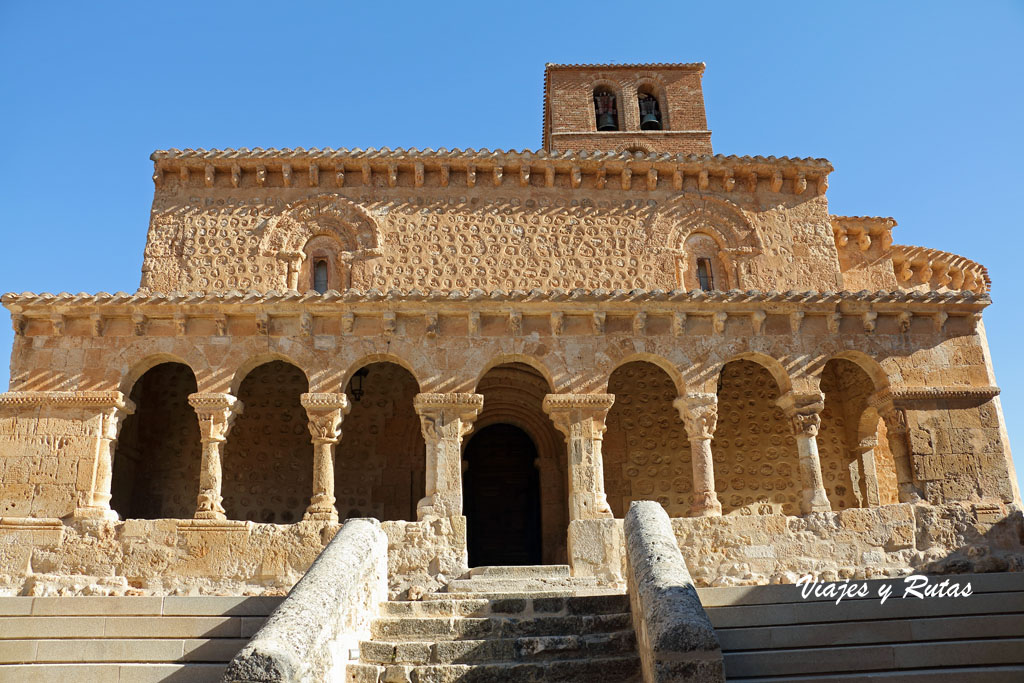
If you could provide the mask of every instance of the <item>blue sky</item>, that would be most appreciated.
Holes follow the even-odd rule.
[[[152,191],[150,152],[169,147],[477,147],[532,150],[540,146],[543,63],[706,61],[704,89],[716,153],[827,157],[835,166],[828,195],[833,214],[894,216],[896,241],[960,253],[990,268],[994,303],[984,315],[1019,473],[1024,471],[1024,370],[1019,360],[1024,323],[1016,297],[1024,288],[1019,205],[1024,179],[1024,57],[1024,2],[739,2],[727,3],[517,2],[514,6],[477,2],[356,3],[324,2],[32,3],[0,1],[0,126],[5,154],[0,167],[0,291],[133,291],[138,285]],[[13,333],[6,321],[0,329],[0,358],[8,358]],[[0,362],[0,387],[7,385],[7,362]]]

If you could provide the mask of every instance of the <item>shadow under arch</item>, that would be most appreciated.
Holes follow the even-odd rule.
[[[605,490],[611,510],[616,518],[623,518],[633,500],[657,500],[673,518],[690,516],[693,504],[692,463],[690,446],[683,423],[673,403],[682,393],[677,380],[663,366],[664,360],[657,364],[649,354],[635,354],[617,366],[609,376],[607,391],[616,397],[606,419],[606,430],[602,444]]]
[[[764,368],[774,379],[779,391],[779,395],[783,396],[793,390],[792,379],[780,361],[769,355],[760,352],[750,351],[745,351],[733,355],[721,363],[718,369],[719,379],[719,385],[721,381],[721,373],[729,363],[737,361],[750,361]]]
[[[121,378],[117,387],[126,397],[130,394],[139,380],[150,370],[159,365],[167,363],[179,364],[188,367],[194,378],[196,374],[193,364],[183,357],[176,354],[163,352],[144,356],[138,359],[130,361],[127,371],[121,373]]]
[[[680,369],[673,363],[664,357],[648,352],[633,352],[618,360],[608,375],[608,382],[603,390],[607,391],[607,387],[613,374],[622,367],[628,364],[640,362],[647,363],[655,366],[661,370],[672,380],[677,396],[684,396],[687,391],[687,384]]]
[[[164,354],[149,357],[134,369],[144,368],[125,392],[136,405],[136,411],[127,417],[121,425],[112,463],[111,506],[124,519],[191,518],[196,509],[202,448],[198,419],[188,400],[189,395],[196,392],[197,383],[193,368]]]
[[[346,391],[357,372],[370,365],[380,363],[388,363],[399,366],[409,374],[415,383],[418,391],[422,391],[422,382],[421,377],[424,373],[418,371],[408,360],[397,355],[384,353],[374,353],[361,356],[349,364],[341,379],[341,386]]]
[[[252,371],[261,366],[273,362],[281,362],[293,366],[302,373],[306,381],[307,391],[310,384],[310,372],[294,359],[286,354],[274,351],[248,357],[233,369],[229,386],[230,393],[237,397],[243,382]]]
[[[556,385],[552,369],[546,365],[544,361],[536,357],[525,354],[497,354],[490,359],[477,375],[473,390],[478,393],[481,382],[488,373],[501,366],[519,364],[527,366],[537,373],[546,383],[548,392],[554,392]]]

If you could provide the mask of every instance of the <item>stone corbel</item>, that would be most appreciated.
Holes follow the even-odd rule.
[[[190,171],[186,165],[182,164],[179,169],[179,179],[182,185],[187,185],[189,181]]]
[[[349,311],[342,314],[341,319],[341,330],[343,334],[352,334],[354,327],[354,312]]]
[[[728,317],[728,313],[724,311],[718,311],[712,314],[712,318],[713,328],[716,334],[722,334],[725,332],[726,324]]]
[[[267,177],[267,171],[265,165],[257,165],[256,172],[256,179],[258,187],[264,187],[266,183]]]
[[[529,186],[530,184],[531,169],[529,165],[524,163],[520,167],[519,172],[519,176],[520,186],[525,187]]]
[[[569,520],[608,518],[612,516],[604,490],[603,462],[601,448],[607,414],[614,402],[615,397],[610,394],[548,394],[544,399],[542,405],[544,412],[550,416],[556,428],[565,436],[568,449],[569,503]]]
[[[934,329],[937,334],[942,333],[946,322],[949,316],[945,311],[939,311],[933,315],[933,321]]]
[[[777,193],[781,191],[783,183],[783,176],[781,171],[777,170],[772,173],[770,183],[771,191]]]
[[[576,189],[580,187],[582,183],[582,175],[581,170],[579,166],[573,165],[570,171],[570,184],[573,189]]]
[[[789,316],[790,327],[793,334],[797,334],[800,332],[805,316],[805,312],[801,311],[792,311]]]
[[[91,331],[92,335],[96,337],[102,337],[103,335],[105,323],[104,318],[101,314],[94,313],[90,315]]]
[[[606,313],[602,311],[594,312],[592,317],[594,333],[597,334],[605,334],[606,328]]]
[[[746,184],[748,192],[753,193],[757,192],[759,177],[756,171],[751,171],[746,177]]]
[[[414,408],[421,419],[421,427],[426,446],[426,496],[417,503],[417,518],[421,520],[428,516],[456,516],[462,514],[462,481],[461,440],[473,429],[473,423],[483,406],[483,395],[464,393],[435,394],[422,393],[416,395],[413,402]]]
[[[336,187],[340,188],[344,187],[345,181],[345,170],[343,165],[339,164],[335,171],[335,183]]]
[[[633,334],[637,336],[642,336],[646,333],[647,313],[643,311],[639,311],[634,314],[632,324],[633,330]]]
[[[735,178],[732,169],[726,169],[723,174],[722,181],[723,190],[726,192],[732,192],[735,187]]]
[[[682,336],[685,334],[687,318],[687,313],[683,312],[674,312],[672,320],[672,331],[674,336]]]
[[[176,336],[184,336],[187,334],[188,320],[188,316],[182,313],[175,313],[174,320],[175,332]]]
[[[14,313],[11,317],[13,330],[16,336],[24,336],[27,322],[27,320],[23,314]]]
[[[292,167],[290,163],[283,163],[282,166],[282,173],[283,183],[284,187],[291,187],[292,181]]]
[[[312,336],[314,329],[314,322],[312,314],[307,311],[300,314],[300,329],[301,335],[307,337]]]
[[[256,330],[258,335],[267,336],[269,333],[269,316],[265,311],[261,311],[256,314],[255,318]]]
[[[865,332],[871,333],[876,330],[877,312],[873,311],[865,311],[862,316],[862,322]]]
[[[631,188],[632,182],[632,170],[628,167],[624,167],[621,171],[620,177],[621,179],[621,189],[628,192]]]
[[[471,165],[467,166],[466,175],[466,179],[467,187],[471,188],[475,187],[476,181],[476,169],[475,165]]]
[[[233,163],[231,166],[231,180],[232,186],[236,188],[240,187],[241,181],[241,175],[242,173],[240,165],[237,163]]]
[[[681,191],[683,189],[685,177],[683,171],[677,168],[673,172],[673,189],[677,191]]]
[[[646,178],[647,191],[653,191],[657,189],[658,181],[658,171],[654,168],[650,168],[647,173]]]
[[[522,313],[518,311],[513,311],[509,313],[508,323],[507,327],[509,332],[512,336],[522,336]]]
[[[382,320],[383,332],[389,335],[394,334],[397,328],[397,317],[395,312],[389,311],[382,314]]]
[[[564,330],[564,313],[558,311],[550,313],[550,328],[553,336],[560,336]]]
[[[471,336],[479,336],[480,332],[480,313],[476,311],[471,311],[468,315],[468,334]]]
[[[388,186],[392,188],[397,186],[398,174],[398,167],[396,163],[389,163],[387,166],[387,182]]]
[[[425,172],[424,165],[421,161],[414,164],[414,187],[419,188],[423,187],[425,178]]]
[[[706,168],[700,170],[697,177],[698,179],[698,189],[703,192],[708,190],[710,185],[709,178],[708,170]]]
[[[450,183],[450,164],[441,164],[439,168],[439,185],[442,187],[448,187]]]
[[[425,334],[427,337],[432,339],[438,337],[440,333],[439,321],[439,317],[437,313],[427,313],[425,316]]]
[[[495,187],[499,187],[501,185],[503,176],[503,169],[501,165],[496,165],[492,170],[492,183]]]
[[[802,195],[805,191],[807,187],[807,182],[806,177],[803,173],[799,173],[793,182],[794,188],[794,193],[797,195]]]
[[[216,173],[215,168],[212,164],[206,164],[204,170],[204,183],[206,187],[211,188],[214,186]]]
[[[911,327],[913,315],[910,311],[901,311],[897,317],[897,322],[901,333],[907,334]]]
[[[144,314],[138,313],[134,313],[131,317],[133,328],[133,334],[136,336],[145,336],[147,332],[148,320]]]
[[[868,251],[870,248],[872,243],[872,239],[868,230],[864,228],[857,237],[857,242],[858,246],[861,251]]]
[[[372,175],[372,167],[368,161],[364,161],[360,164],[360,168],[362,177],[362,184],[365,186],[372,186],[373,182]]]
[[[308,169],[308,182],[310,187],[318,187],[320,182],[319,177],[319,166],[315,163],[311,163]]]
[[[837,311],[832,313],[827,316],[827,326],[830,334],[838,334],[842,319],[842,313]]]
[[[199,421],[202,446],[202,456],[200,472],[200,487],[195,515],[195,519],[210,519],[221,520],[226,519],[225,511],[222,505],[222,469],[223,447],[230,429],[237,415],[241,414],[244,405],[235,397],[225,393],[195,393],[188,396],[189,403],[195,410]]]
[[[602,190],[605,188],[607,180],[606,176],[606,172],[603,167],[596,172],[595,177],[595,186],[598,190]]]
[[[764,310],[756,310],[751,313],[752,330],[754,335],[763,335],[764,325],[767,315]]]
[[[53,336],[62,336],[65,331],[65,317],[61,314],[55,314],[50,317]]]
[[[549,163],[544,165],[544,181],[545,187],[549,188],[554,187],[555,181],[555,169],[553,165]]]
[[[828,187],[828,175],[822,175],[817,179],[816,191],[819,196],[826,194]]]
[[[226,337],[228,332],[228,323],[226,315],[220,314],[214,319],[216,330],[216,335],[219,337]]]

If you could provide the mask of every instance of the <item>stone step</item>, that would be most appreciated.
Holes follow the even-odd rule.
[[[219,683],[226,667],[224,663],[212,664],[199,663],[193,664],[159,664],[105,663],[101,664],[34,664],[0,665],[0,683],[126,683],[153,683],[178,681],[192,683]]]
[[[822,597],[810,595],[805,599],[801,597],[801,588],[793,584],[774,585],[697,588],[698,594],[705,608],[742,605],[820,602],[834,602],[835,598]],[[930,576],[929,583],[938,584],[945,580],[965,586],[970,583],[973,594],[1008,592],[1024,592],[1024,572],[1005,572],[1001,573]],[[864,598],[845,598],[842,602],[852,602],[858,600],[878,600],[878,590],[881,585],[888,584],[894,589],[890,601],[903,595],[904,578],[889,578],[855,582],[868,585],[868,595]]]
[[[1006,614],[1002,615],[981,615],[961,617],[932,617],[919,619],[807,624],[803,625],[718,629],[717,633],[723,649],[727,651],[754,650],[777,648],[802,648],[885,643],[920,642],[939,640],[964,640],[974,638],[1024,637],[1024,614]]]
[[[49,663],[132,662],[148,662],[171,663],[200,662],[227,663],[248,641],[243,638],[172,639],[147,638],[143,639],[122,639],[107,638],[98,640],[84,639],[54,639],[8,640],[0,641],[0,664]]]
[[[472,592],[535,592],[582,589],[600,587],[595,577],[556,577],[512,578],[490,577],[484,578],[472,577],[474,578],[452,580],[445,588],[445,592],[451,593]]]
[[[570,569],[568,565],[525,565],[523,566],[487,566],[475,567],[469,570],[468,577],[508,578],[534,578],[538,577],[555,578],[570,578]]]
[[[591,658],[583,660],[554,660],[541,663],[516,663],[461,665],[457,664],[412,666],[394,665],[388,667],[370,664],[351,665],[347,674],[347,683],[455,683],[571,683],[607,681],[618,683],[639,683],[641,675],[639,657],[631,656]]]
[[[1024,656],[1024,638],[1006,639],[981,639],[965,641],[941,641],[804,649],[778,649],[767,651],[724,652],[725,671],[728,679],[750,677],[835,674],[874,671],[895,672],[903,669],[1000,665],[1020,665]]]
[[[881,605],[877,598],[870,600],[843,601],[837,605],[832,602],[812,601],[797,603],[731,606],[705,608],[714,628],[755,627],[848,621],[869,621],[891,619],[916,619],[926,617],[1024,613],[1024,592],[1009,593],[983,593],[960,598],[891,598]]]
[[[0,597],[0,616],[101,616],[124,615],[149,616],[267,616],[281,603],[283,597],[261,596],[243,597],[201,596],[190,597],[180,596],[116,596],[18,597]]]
[[[977,667],[931,668],[908,671],[900,671],[800,676],[787,676],[784,680],[788,682],[811,683],[877,683],[881,682],[902,683],[1020,683],[1024,678],[1024,666],[995,666],[991,667]],[[730,679],[730,681],[741,681],[745,683],[781,683],[779,678],[744,677]]]
[[[491,638],[514,638],[528,636],[539,636],[573,634],[586,634],[615,631],[631,628],[631,615],[627,613],[598,615],[545,616],[525,618],[486,617],[482,618],[468,617],[435,618],[383,617],[374,620],[371,625],[371,637],[376,640],[397,641],[475,640]]]
[[[521,617],[534,615],[551,616],[567,614],[598,614],[627,613],[630,608],[628,595],[620,593],[589,596],[523,597],[491,600],[485,599],[437,599],[426,601],[390,601],[382,604],[381,609],[382,616],[410,617],[479,617],[493,615],[511,615]]]
[[[635,654],[635,637],[632,629],[612,632],[582,635],[563,635],[481,640],[460,640],[440,641],[435,643],[415,642],[363,641],[360,645],[360,662],[386,665],[397,664],[423,665],[428,664],[534,661],[556,659]]]
[[[536,597],[563,597],[609,595],[624,595],[621,589],[598,587],[574,588],[566,587],[549,590],[483,590],[463,591],[450,593],[444,592],[427,593],[422,596],[422,601],[447,600],[493,600],[516,599],[528,599]]]
[[[43,638],[47,639],[78,638],[250,638],[267,619],[261,616],[247,617],[196,616],[189,617],[175,616],[19,616],[15,617],[0,617],[0,640]]]

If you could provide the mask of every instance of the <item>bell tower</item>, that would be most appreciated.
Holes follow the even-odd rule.
[[[711,155],[712,150],[702,91],[703,63],[690,64],[545,65],[544,149],[550,151],[575,151],[632,152]]]

